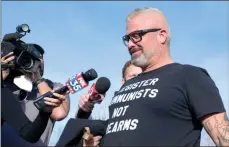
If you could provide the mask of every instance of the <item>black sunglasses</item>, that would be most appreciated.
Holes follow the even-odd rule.
[[[162,29],[158,28],[154,28],[152,29],[138,30],[130,33],[130,34],[123,36],[123,44],[124,42],[125,46],[128,46],[129,40],[130,40],[134,43],[140,42],[142,40],[142,36],[143,36],[148,33],[151,32],[156,32]]]

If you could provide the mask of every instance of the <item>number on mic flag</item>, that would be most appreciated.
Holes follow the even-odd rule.
[[[66,85],[71,93],[73,94],[77,92],[78,91],[79,91],[84,88],[87,87],[88,84],[87,83],[84,79],[81,73],[77,74],[77,75],[70,78],[69,79],[66,83]]]

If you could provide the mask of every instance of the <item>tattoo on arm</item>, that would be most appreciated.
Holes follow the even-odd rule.
[[[224,145],[224,143],[225,143],[229,144],[229,123],[226,113],[224,113],[224,119],[222,123],[219,123],[217,120],[218,124],[216,124],[217,130],[219,134],[218,138],[219,138],[220,145]]]
[[[215,142],[217,145],[222,146],[229,145],[229,121],[227,116],[225,112],[223,115],[223,120],[222,118],[222,114],[221,117],[217,116],[218,114],[211,116],[213,117],[209,119],[204,122],[204,126],[206,130],[210,135],[214,139],[216,139]]]
[[[205,128],[207,132],[212,132],[213,127],[210,121],[211,120],[207,120],[204,124]]]

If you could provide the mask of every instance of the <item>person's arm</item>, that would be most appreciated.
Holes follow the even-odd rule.
[[[101,136],[105,135],[106,131],[107,123],[109,122],[105,121],[97,120],[77,119],[74,119],[72,118],[68,120],[62,133],[59,138],[58,142],[57,142],[56,146],[78,146],[82,147],[83,145],[83,138],[82,138],[84,133],[83,131],[85,127],[89,127],[93,135],[94,134],[96,136]],[[98,140],[97,139],[102,137],[95,137],[97,143]],[[91,141],[87,142],[88,143]]]
[[[1,91],[1,101],[2,105],[1,112],[3,121],[8,124],[14,129],[15,129],[18,134],[24,139],[29,142],[34,143],[38,141],[46,128],[48,122],[49,116],[50,118],[51,113],[45,112],[40,112],[34,122],[31,122],[27,117],[23,111],[20,105],[17,101],[13,94],[8,90],[10,89],[2,88]]]
[[[185,85],[187,90],[186,92],[189,102],[191,111],[195,117],[202,125],[208,133],[217,146],[222,146],[229,145],[229,125],[228,118],[227,118],[225,110],[219,91],[214,82],[210,77],[206,70],[205,70],[201,68],[196,68],[190,67],[188,68],[187,68],[185,76],[186,76],[186,81]]]
[[[76,113],[75,118],[87,119],[90,118],[92,111],[94,107],[94,103],[90,102],[89,99],[89,94],[83,94],[80,98],[78,106],[78,111]]]
[[[54,102],[59,104],[59,103],[61,104],[57,107],[54,107],[52,112],[51,117],[54,120],[59,121],[63,119],[68,115],[70,107],[69,101],[69,97],[68,94],[64,94],[66,95],[59,95],[63,101],[59,101],[57,102],[55,98],[50,98],[50,102]],[[52,90],[46,82],[41,82],[41,83],[37,85],[38,91],[39,89],[39,94],[42,95],[50,91],[52,91]],[[55,84],[54,86],[54,89],[58,89],[59,88],[61,87],[57,87],[55,88]]]
[[[52,116],[50,117],[57,118],[59,119],[57,120],[62,120],[67,117],[68,114],[70,110],[70,101],[69,92],[66,93],[61,95],[65,98],[64,99],[59,107],[54,108],[53,111]],[[56,90],[63,87],[65,85],[63,85],[59,83],[54,83],[54,89]]]
[[[227,116],[226,113],[212,113],[214,114],[210,114],[204,117],[203,118],[202,123],[207,132],[211,137],[214,142],[217,146],[229,146],[229,121]]]

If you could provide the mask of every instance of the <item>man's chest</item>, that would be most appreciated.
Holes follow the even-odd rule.
[[[159,76],[157,77],[143,78],[139,80],[133,80],[123,86],[120,90],[113,98],[111,104],[109,108],[109,115],[110,117],[109,122],[110,122],[107,129],[107,133],[109,133],[128,130],[132,130],[139,129],[139,126],[146,125],[150,122],[155,120],[155,118],[162,121],[164,118],[175,117],[180,117],[189,119],[190,117],[187,100],[185,96],[185,91],[183,86],[181,82],[175,78],[171,76]]]

